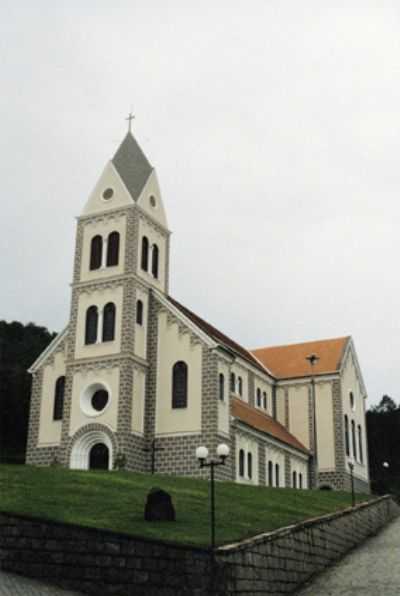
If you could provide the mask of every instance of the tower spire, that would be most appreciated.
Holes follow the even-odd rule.
[[[128,132],[132,133],[131,132],[131,127],[132,121],[135,117],[135,116],[131,111],[126,119],[128,122]]]

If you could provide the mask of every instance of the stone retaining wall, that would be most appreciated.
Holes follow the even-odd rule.
[[[383,526],[400,512],[399,508],[390,497],[383,497],[351,509],[325,516],[217,549],[214,562],[207,550],[140,538],[108,531],[92,529],[5,513],[0,513],[0,569],[50,581],[61,586],[90,594],[122,596],[250,596],[261,595],[276,596],[290,593],[311,577],[328,566]]]

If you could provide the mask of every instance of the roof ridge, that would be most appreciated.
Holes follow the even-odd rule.
[[[319,343],[326,343],[334,341],[343,340],[348,340],[353,336],[349,335],[341,336],[330,338],[315,340],[309,340],[305,341],[286,344],[280,344],[268,346],[263,346],[256,348],[252,348],[249,352],[253,353],[260,350],[272,349],[290,347],[302,346],[303,345]]]

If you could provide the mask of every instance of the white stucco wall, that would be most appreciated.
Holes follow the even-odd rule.
[[[272,386],[267,382],[265,378],[261,377],[262,376],[255,375],[254,382],[254,392],[255,390],[254,401],[255,407],[266,413],[271,416],[273,412],[272,395],[273,391],[272,390]],[[259,388],[261,392],[261,407],[257,407],[257,389]],[[267,398],[267,407],[265,411],[263,404],[263,395],[265,391]]]
[[[291,455],[291,460],[290,458],[291,466],[291,479],[290,486],[293,487],[293,471],[296,471],[297,477],[297,488],[299,488],[299,475],[302,474],[302,488],[304,489],[308,488],[308,466],[307,462],[295,456]]]
[[[75,373],[73,377],[72,392],[71,415],[69,433],[71,437],[81,427],[91,423],[104,424],[114,431],[116,431],[119,388],[119,369],[117,366],[113,368],[108,368],[79,372]],[[81,404],[81,398],[84,391],[94,383],[102,383],[109,392],[110,399],[108,404],[103,412],[94,416],[88,416],[82,411]]]
[[[332,385],[332,381],[315,383],[316,398],[317,439],[318,455],[318,466],[320,472],[326,472],[335,470],[335,454],[334,447],[335,445],[333,408]]]
[[[362,393],[362,388],[357,376],[355,364],[351,352],[349,352],[344,365],[341,378],[341,386],[342,400],[343,416],[347,414],[349,421],[350,457],[346,456],[346,462],[351,461],[355,464],[354,471],[354,475],[360,479],[368,481],[369,478],[367,460],[366,432],[365,411],[365,405]],[[355,420],[356,432],[357,459],[355,459],[353,452],[351,425],[351,420]],[[362,431],[363,463],[360,463],[358,439],[358,426],[360,424]],[[350,391],[354,396],[355,407],[352,409],[350,403]],[[343,422],[343,445],[345,445],[344,434],[344,419]]]
[[[283,387],[277,387],[276,390],[276,417],[279,422],[283,425],[285,426],[285,391]]]
[[[56,445],[60,443],[61,437],[62,420],[58,421],[53,420],[55,389],[56,382],[59,377],[65,375],[65,356],[64,352],[60,352],[55,355],[53,364],[45,366],[43,372],[42,394],[40,410],[40,419],[38,443],[40,447],[51,445]]]
[[[224,388],[224,399],[222,402],[219,398],[219,384],[218,387],[218,432],[224,435],[229,436],[230,419],[230,390],[229,386],[230,382],[230,368],[228,363],[219,360],[218,367],[218,384],[219,382],[219,374],[223,374],[225,379]]]
[[[279,466],[279,487],[286,487],[285,472],[286,474],[285,465],[285,456],[283,452],[274,446],[271,445],[265,448],[265,460],[266,472],[265,470],[266,485],[275,487],[277,486],[276,479],[276,464],[280,465]],[[272,484],[270,484],[269,479],[269,462],[272,461],[273,467]]]
[[[308,398],[309,384],[303,384],[301,385],[289,385],[287,386],[289,398],[289,430],[306,448],[310,448],[309,431],[309,407]]]
[[[148,318],[148,294],[142,290],[138,289],[136,293],[136,301],[141,300],[143,304],[143,324],[141,325],[137,324],[135,319],[135,354],[139,356],[144,359],[146,359],[147,353],[147,340]]]
[[[258,445],[256,441],[245,435],[238,433],[236,436],[236,482],[257,485],[259,484],[259,476]],[[245,464],[244,469],[245,473],[243,478],[239,474],[239,453],[242,448],[245,454]],[[252,453],[252,478],[249,478],[248,473],[248,453]]]
[[[83,210],[82,215],[90,215],[128,206],[133,206],[134,202],[119,175],[110,160],[107,164],[95,187],[90,195],[88,200]],[[104,200],[102,196],[103,192],[108,188],[111,188],[115,191],[113,197],[109,200]]]
[[[79,296],[75,353],[75,358],[90,358],[119,353],[121,342],[121,322],[122,316],[123,286],[113,288],[106,288],[88,293],[83,293]],[[113,302],[116,307],[115,334],[115,340],[104,342],[99,341],[95,344],[85,345],[85,334],[86,312],[89,307],[93,305],[97,306],[100,312],[108,302]],[[98,340],[101,340],[101,326],[98,332]]]
[[[92,222],[85,223],[83,235],[81,270],[80,281],[86,281],[102,279],[108,277],[118,275],[124,273],[125,243],[126,245],[126,216],[122,215],[110,221],[97,220]],[[120,235],[119,258],[118,266],[106,266],[107,242],[107,237],[113,232],[118,232]],[[99,234],[103,239],[103,266],[99,269],[90,271],[91,240]]]
[[[131,428],[132,432],[142,435],[144,431],[144,418],[145,396],[145,372],[141,370],[135,370],[134,375],[133,393],[132,410],[132,426]]]
[[[249,401],[249,393],[248,372],[245,367],[236,363],[231,366],[231,373],[235,373],[236,385],[236,390],[231,394],[237,397],[248,403]],[[242,377],[242,396],[239,395],[238,384],[238,377]],[[230,386],[230,375],[229,377],[229,388]]]
[[[181,333],[177,324],[168,322],[167,313],[161,312],[158,316],[158,360],[156,402],[156,435],[184,433],[193,433],[201,431],[201,399],[202,377],[202,349],[200,345],[191,343],[190,339],[191,333]],[[187,408],[172,409],[172,371],[174,364],[179,361],[184,361],[188,367],[188,403]]]
[[[166,214],[162,200],[158,181],[155,170],[152,171],[144,187],[142,192],[137,201],[138,206],[142,209],[161,225],[166,228],[168,227],[167,222]],[[155,200],[155,204],[152,204],[151,197],[153,196]]]

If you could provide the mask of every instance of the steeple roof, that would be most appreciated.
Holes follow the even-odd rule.
[[[153,169],[131,132],[129,131],[116,152],[112,160],[114,166],[124,183],[134,201],[138,199]]]

